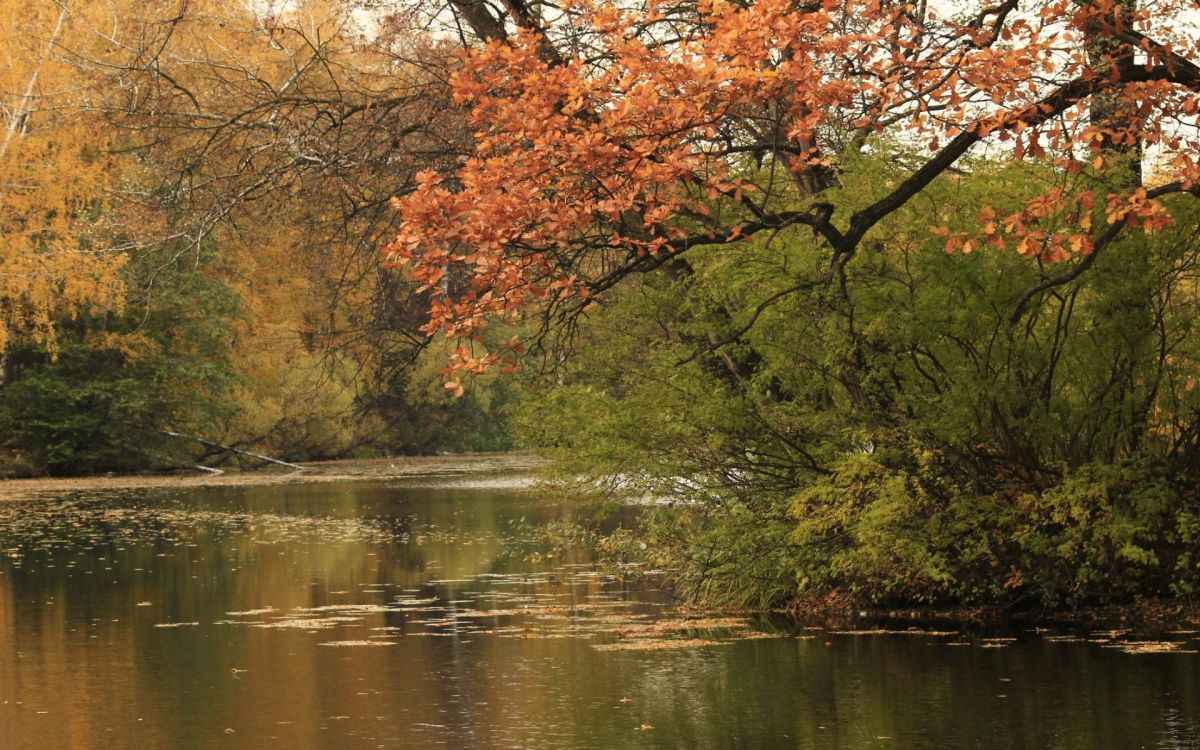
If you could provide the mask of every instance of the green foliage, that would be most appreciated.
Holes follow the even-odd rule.
[[[31,345],[8,352],[0,366],[0,475],[72,474],[168,468],[194,463],[219,464],[232,460],[230,455],[210,452],[193,442],[165,437],[159,430],[166,429],[291,460],[315,460],[345,456],[452,451],[503,450],[512,447],[503,413],[512,386],[500,378],[477,382],[461,400],[446,396],[435,362],[444,361],[443,351],[426,352],[415,367],[397,373],[393,382],[364,383],[357,362],[323,363],[321,353],[305,350],[298,339],[269,344],[249,334],[239,297],[222,277],[216,250],[163,256],[164,251],[133,257],[125,269],[127,288],[140,291],[121,314],[82,316],[57,322],[59,350],[53,355]]]
[[[959,540],[942,529],[945,510],[914,474],[886,467],[863,453],[842,458],[829,476],[816,481],[796,494],[791,510],[796,523],[790,537],[802,550],[797,571],[799,592],[835,581],[855,593],[866,591],[878,596],[920,601],[953,582],[950,560]]]
[[[225,286],[206,277],[202,263],[154,266],[152,258],[129,267],[129,287],[147,290],[120,315],[81,317],[60,324],[60,349],[53,358],[33,348],[9,354],[8,380],[0,390],[0,429],[4,447],[22,457],[25,464],[56,475],[174,465],[185,459],[194,446],[174,444],[158,432],[161,428],[203,434],[226,416],[222,398],[233,380],[228,355],[229,324],[238,302]]]
[[[6,446],[26,452],[36,464],[53,474],[67,474],[125,466],[131,463],[129,455],[131,441],[139,438],[132,424],[143,421],[155,406],[135,380],[120,373],[121,365],[104,352],[94,352],[83,346],[72,345],[62,348],[58,362],[36,370],[4,389],[0,423]],[[145,458],[136,452],[133,458],[141,462]]]
[[[506,416],[507,405],[514,398],[515,388],[511,380],[494,373],[475,379],[461,397],[454,397],[445,390],[446,377],[441,371],[449,352],[449,342],[440,339],[421,353],[414,365],[398,371],[383,393],[375,398],[370,410],[386,424],[381,444],[389,453],[424,454],[439,452],[469,452],[510,450],[513,444]]]
[[[1195,533],[1200,517],[1194,498],[1186,499],[1179,484],[1164,474],[1163,466],[1138,462],[1086,465],[1067,475],[1061,483],[1036,497],[1026,496],[1019,503],[1026,514],[1012,532],[1021,549],[1024,570],[1036,571],[1043,599],[1075,601],[1110,597],[1129,598],[1144,592],[1181,595],[1190,593],[1200,578],[1200,570],[1191,561],[1195,548]]]
[[[1004,248],[947,256],[931,225],[972,232],[981,202],[1012,211],[1063,175],[1039,166],[978,163],[970,174],[942,180],[875,231],[841,268],[808,231],[784,232],[736,250],[692,251],[665,274],[641,276],[625,286],[586,325],[567,365],[535,383],[515,419],[529,442],[558,457],[566,473],[579,473],[618,491],[674,499],[672,507],[656,512],[646,540],[673,564],[686,591],[699,598],[772,605],[837,597],[874,602],[1072,603],[1191,592],[1200,580],[1194,552],[1200,514],[1194,488],[1200,485],[1200,355],[1200,248],[1193,239],[1200,219],[1188,199],[1172,205],[1176,227],[1153,235],[1130,233],[1077,279],[1036,295],[1019,321],[1012,316],[1025,291],[1070,266],[1045,266]],[[902,151],[849,163],[836,206],[862,205],[887,187]]]

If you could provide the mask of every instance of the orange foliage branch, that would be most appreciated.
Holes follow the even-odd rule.
[[[1011,158],[1050,158],[1065,174],[1077,174],[1088,157],[1105,191],[1049,191],[1018,213],[1002,216],[983,205],[978,236],[947,235],[947,249],[967,252],[986,243],[1058,262],[1079,256],[1090,260],[1127,225],[1155,229],[1168,219],[1156,200],[1168,192],[1193,191],[1200,182],[1200,138],[1196,131],[1200,68],[1191,56],[1195,40],[1158,40],[1171,15],[1185,12],[1184,3],[1155,7],[1155,17],[1115,0],[1078,3],[1044,0],[1024,9],[1011,0],[959,18],[943,17],[928,7],[859,0],[802,4],[788,0],[765,0],[749,5],[710,0],[672,7],[652,0],[640,8],[577,0],[552,22],[518,15],[518,28],[472,52],[452,82],[455,100],[470,109],[475,148],[453,173],[423,173],[414,192],[393,201],[403,218],[396,240],[384,250],[388,266],[400,266],[425,285],[432,301],[425,332],[475,341],[488,323],[542,317],[542,332],[579,314],[600,295],[631,274],[651,270],[699,245],[735,245],[761,232],[805,225],[829,244],[835,265],[846,261],[873,228],[974,152],[1011,143]],[[870,205],[834,207],[814,197],[838,183],[838,157],[849,148],[863,148],[872,134],[928,143],[932,154]],[[1109,169],[1112,147],[1158,147],[1175,188],[1146,191]],[[469,373],[498,360],[496,353],[452,363],[452,369]],[[1077,222],[1069,231],[1046,233],[1047,220],[1070,215]],[[1105,227],[1093,238],[1091,207],[1107,205]]]

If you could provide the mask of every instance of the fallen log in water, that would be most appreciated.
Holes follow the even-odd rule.
[[[218,443],[213,441],[168,430],[160,429],[161,434],[198,443],[208,448],[223,452],[229,452],[249,457],[263,461],[283,466],[302,472],[305,468],[299,465],[239,448]],[[203,470],[210,470],[206,466]]]
[[[178,458],[171,456],[167,454],[145,448],[135,448],[135,450],[151,457],[161,460],[165,460],[168,465],[181,467],[188,466],[196,470],[208,473],[214,476],[224,475],[224,470],[211,467],[198,463],[190,463],[186,461],[181,462]]]

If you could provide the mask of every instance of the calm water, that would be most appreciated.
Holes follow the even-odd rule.
[[[626,584],[593,571],[584,561],[534,561],[515,539],[563,512],[559,504],[499,480],[397,481],[113,493],[0,504],[0,748],[578,748],[1115,748],[1200,748],[1200,657],[1195,634],[1169,634],[1175,653],[1130,654],[1102,634],[1083,641],[1021,631],[992,641],[986,633],[848,635],[756,622],[750,630],[729,617],[690,631],[653,583]]]

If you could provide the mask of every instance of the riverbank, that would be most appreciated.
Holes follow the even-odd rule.
[[[182,490],[207,487],[268,487],[278,485],[324,484],[422,479],[457,485],[481,475],[529,475],[545,463],[533,452],[503,452],[411,457],[356,459],[303,463],[300,472],[271,468],[256,470],[228,470],[219,475],[177,473],[0,480],[0,502],[30,500],[80,493],[102,493],[147,489],[174,488]],[[899,629],[973,625],[1068,626],[1120,629],[1147,635],[1160,634],[1172,630],[1200,629],[1200,603],[1184,600],[1146,599],[1126,604],[1060,609],[983,606],[942,607],[910,606],[877,607],[851,597],[830,596],[820,600],[800,602],[788,608],[772,610],[771,614],[835,629]],[[738,610],[738,614],[768,614],[760,610]],[[718,609],[707,608],[696,611],[711,614]]]
[[[817,623],[823,628],[854,630],[881,628],[887,630],[958,628],[962,626],[1028,628],[1076,628],[1086,630],[1102,629],[1149,637],[1200,631],[1200,604],[1191,601],[1149,598],[1130,603],[1055,609],[1041,607],[1019,610],[997,606],[943,607],[881,607],[819,604],[799,604],[785,609],[775,610],[773,614],[807,624]]]
[[[504,452],[411,457],[389,457],[304,463],[299,471],[273,468],[256,470],[227,470],[220,474],[189,473],[106,475],[60,478],[40,478],[0,480],[0,501],[27,500],[67,493],[158,488],[233,487],[264,486],[284,484],[324,483],[440,477],[448,478],[489,473],[515,473],[532,471],[544,463],[535,454],[527,452]]]

